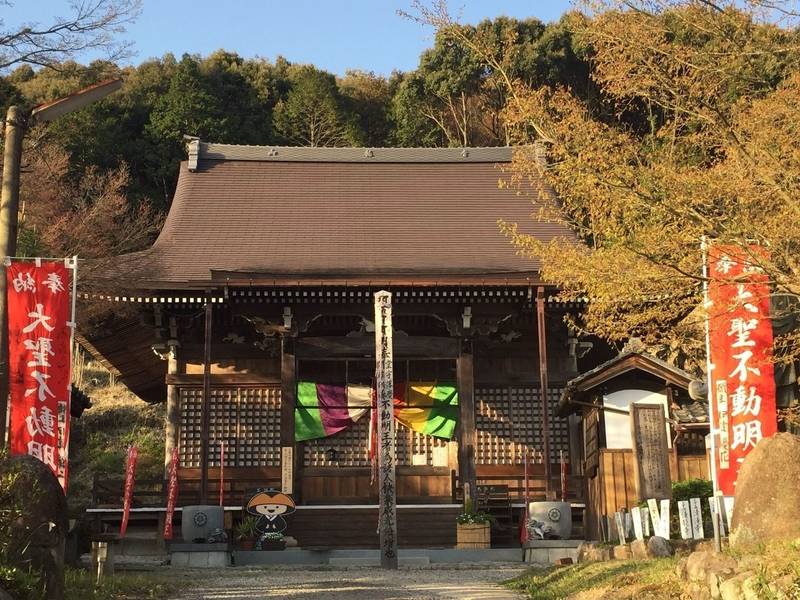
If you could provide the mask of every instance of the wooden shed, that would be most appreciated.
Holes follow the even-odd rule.
[[[639,504],[636,483],[628,410],[633,403],[655,404],[663,406],[668,432],[670,477],[675,481],[698,478],[709,479],[709,470],[705,439],[710,427],[706,403],[692,401],[687,392],[693,377],[686,372],[646,352],[635,341],[616,357],[567,382],[558,406],[558,416],[568,418],[577,434],[571,441],[572,468],[584,478],[585,486],[587,539],[600,539],[600,519],[624,508],[629,509]]]

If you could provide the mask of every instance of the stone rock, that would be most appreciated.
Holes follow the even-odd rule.
[[[584,542],[579,545],[577,552],[577,563],[593,562],[592,558],[593,558],[596,552],[597,546],[597,542]]]
[[[584,542],[579,546],[577,560],[578,563],[594,562],[600,562],[610,560],[612,553],[611,548],[607,546],[601,546],[596,542]]]
[[[686,565],[687,567],[687,559],[683,558],[677,563],[676,568],[676,574],[679,579],[684,580],[688,580]]]
[[[613,559],[620,560],[627,560],[631,558],[631,550],[629,546],[625,544],[613,546],[612,555]]]
[[[707,551],[691,553],[686,560],[686,578],[690,581],[708,582],[711,574],[722,580],[725,580],[735,573],[737,564],[733,558],[725,555]]]
[[[561,557],[563,558],[559,558],[555,561],[555,565],[560,566],[565,566],[572,565],[574,560],[570,557]]]
[[[659,536],[653,536],[647,540],[647,548],[650,556],[656,558],[668,557],[674,555],[674,550],[669,540]]]
[[[650,554],[648,548],[647,542],[643,540],[638,540],[638,539],[631,542],[630,547],[631,554],[634,559],[646,559],[650,558]]]
[[[769,588],[774,597],[780,600],[789,599],[792,592],[792,588],[794,585],[794,574],[787,574],[775,580],[769,584]]]
[[[685,587],[685,595],[691,600],[709,600],[711,597],[707,586],[696,582],[692,582]]]
[[[296,539],[292,536],[284,536],[284,541],[287,548],[292,547],[297,547],[298,543]]]
[[[0,476],[13,476],[14,480],[7,491],[10,502],[19,504],[22,508],[22,515],[12,526],[8,556],[17,558],[16,566],[26,569],[30,568],[40,572],[46,598],[62,598],[64,593],[64,545],[68,524],[66,500],[58,480],[49,468],[40,461],[28,455],[6,456],[0,462]]]
[[[745,596],[742,588],[746,580],[752,576],[752,572],[744,572],[733,576],[721,583],[719,587],[720,599],[723,600],[744,600]]]
[[[748,455],[740,468],[737,480],[732,526],[731,546],[743,548],[759,543],[800,537],[800,521],[797,517],[797,491],[800,487],[800,437],[789,433],[778,433],[771,437],[761,440]]]

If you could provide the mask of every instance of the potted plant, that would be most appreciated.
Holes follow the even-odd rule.
[[[256,527],[257,519],[251,516],[245,516],[238,524],[235,528],[234,533],[240,549],[245,550],[253,550],[258,536],[258,532]]]
[[[475,510],[472,500],[467,500],[465,503],[464,512],[457,517],[457,548],[462,549],[475,549],[490,548],[490,528],[492,520],[492,516],[485,512]]]
[[[264,550],[285,550],[286,544],[282,533],[270,532],[272,533],[266,533],[258,540],[257,549]]]

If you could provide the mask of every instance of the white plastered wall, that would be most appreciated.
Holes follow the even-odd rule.
[[[667,437],[670,449],[672,444],[667,398],[665,394],[637,389],[628,389],[619,391],[603,396],[603,402],[604,406],[629,410],[631,404],[635,403],[654,404],[659,404],[663,406],[666,423]],[[606,443],[606,449],[631,449],[630,421],[628,415],[608,411],[604,411],[604,419]]]

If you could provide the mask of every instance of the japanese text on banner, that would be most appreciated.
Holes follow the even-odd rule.
[[[762,438],[772,436],[777,430],[775,391],[772,357],[773,336],[770,315],[768,278],[758,266],[753,258],[765,255],[760,247],[750,248],[752,255],[737,247],[727,246],[711,246],[709,253],[709,335],[711,371],[711,406],[718,433],[715,457],[719,488],[726,495],[733,495],[738,470],[745,457]]]
[[[12,454],[28,454],[42,461],[54,471],[66,491],[68,460],[71,340],[70,271],[62,261],[14,261],[7,268],[9,356],[10,425],[10,448]]]

